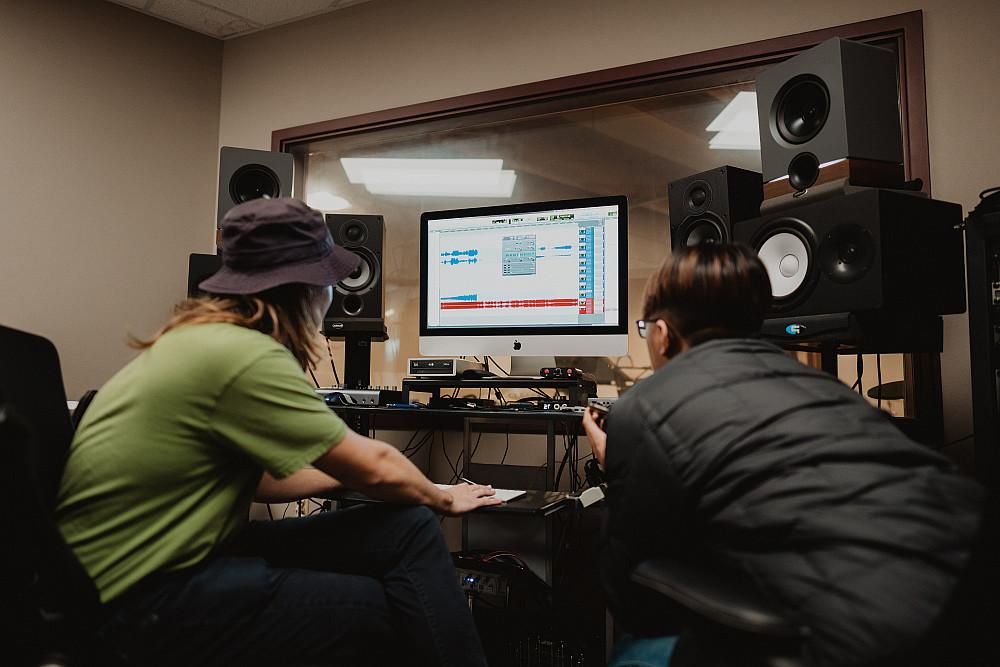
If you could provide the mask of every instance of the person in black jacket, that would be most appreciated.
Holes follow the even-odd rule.
[[[602,574],[616,620],[635,632],[654,633],[662,619],[641,603],[627,576],[637,563],[655,556],[691,559],[753,583],[812,631],[804,647],[807,665],[874,665],[918,652],[923,638],[933,636],[964,572],[979,534],[985,491],[975,482],[960,475],[945,457],[906,438],[887,417],[834,377],[806,366],[780,349],[755,337],[772,300],[765,269],[751,249],[734,245],[698,246],[675,252],[648,281],[639,330],[647,342],[654,373],[619,399],[603,425],[588,411],[583,422],[607,479],[607,519]]]

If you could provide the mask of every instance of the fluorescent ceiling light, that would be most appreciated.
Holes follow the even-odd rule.
[[[706,131],[716,133],[709,141],[709,149],[728,150],[760,150],[759,130],[758,123],[756,92],[740,91],[706,128]]]
[[[306,197],[306,203],[312,207],[322,211],[335,211],[349,208],[351,205],[349,201],[342,197],[334,195],[327,191],[309,193]]]
[[[437,196],[448,197],[511,197],[517,174],[511,170],[502,170],[502,159],[431,159],[409,158],[342,158],[341,162],[350,183],[364,184],[369,193],[381,195]]]

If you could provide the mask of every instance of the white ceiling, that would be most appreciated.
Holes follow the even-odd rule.
[[[115,3],[219,39],[227,39],[351,6],[369,0],[109,0]]]

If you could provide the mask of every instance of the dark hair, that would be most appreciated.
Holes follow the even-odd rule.
[[[692,346],[710,339],[749,336],[759,332],[764,316],[770,307],[772,299],[770,282],[765,268],[755,253],[749,247],[733,244],[703,244],[675,250],[647,282],[643,307],[643,319],[665,319],[680,338]]]
[[[304,369],[311,368],[321,349],[315,335],[320,323],[313,322],[310,310],[318,292],[326,288],[298,283],[287,283],[253,295],[221,295],[185,300],[176,306],[173,317],[152,337],[144,340],[130,337],[129,344],[138,349],[148,349],[165,333],[180,326],[207,323],[228,323],[256,330],[268,335],[287,347]]]

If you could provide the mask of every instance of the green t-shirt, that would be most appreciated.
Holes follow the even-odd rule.
[[[317,396],[294,357],[270,336],[231,324],[195,324],[171,330],[109,380],[98,392],[73,440],[60,489],[56,513],[59,530],[97,586],[103,601],[111,600],[151,573],[195,565],[248,520],[249,506],[263,470],[281,479],[320,457],[345,436],[346,426]]]

